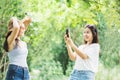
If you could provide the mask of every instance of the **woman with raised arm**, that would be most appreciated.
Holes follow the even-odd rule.
[[[25,42],[21,40],[21,36],[23,36],[25,31],[26,30],[28,26],[31,21],[31,18],[30,17],[26,17],[22,20],[21,21],[16,18],[17,17],[12,17],[9,22],[8,27],[8,32],[6,36],[6,38],[4,44],[4,48],[7,53],[8,53],[9,61],[8,72],[7,70],[6,80],[27,80],[31,79],[29,77],[29,72],[27,63],[26,59],[28,54],[28,51],[27,46]]]
[[[94,25],[86,25],[84,31],[83,35],[84,39],[84,44],[83,44],[78,47],[74,44],[70,36],[70,34],[68,38],[66,34],[64,37],[66,44],[68,52],[69,58],[73,61],[75,61],[74,69],[73,70],[70,77],[70,80],[95,80],[95,73],[96,73],[98,69],[99,57],[100,46],[98,42],[98,35],[97,30]]]

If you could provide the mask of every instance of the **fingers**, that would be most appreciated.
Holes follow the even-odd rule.
[[[67,39],[67,38],[65,34],[64,39],[66,43]]]
[[[11,20],[17,20],[17,17],[12,17]]]
[[[32,21],[31,17],[27,16],[25,17],[21,20],[25,26],[25,30],[27,30],[28,26]]]
[[[27,16],[23,18],[22,21],[23,22],[31,22],[32,21],[31,17]]]
[[[10,20],[11,23],[17,22],[18,24],[18,20],[17,17],[12,17]]]
[[[65,35],[64,38],[65,40],[67,37],[67,35]]]
[[[66,34],[64,37],[64,39],[66,44],[69,45],[71,41],[69,37],[68,38]]]
[[[66,34],[64,37],[64,38],[66,45],[68,42],[68,38]]]
[[[68,38],[66,34],[64,37],[65,40],[68,40],[69,38],[69,36]]]

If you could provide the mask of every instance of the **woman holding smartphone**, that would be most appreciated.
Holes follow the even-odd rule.
[[[98,69],[99,57],[100,46],[98,42],[98,35],[97,30],[94,25],[86,25],[84,31],[83,35],[84,39],[84,44],[83,44],[78,47],[74,44],[70,36],[70,34],[68,38],[66,34],[64,37],[66,44],[68,52],[69,58],[73,61],[75,61],[74,69],[73,70],[70,77],[70,80],[95,80],[95,73],[96,73]]]

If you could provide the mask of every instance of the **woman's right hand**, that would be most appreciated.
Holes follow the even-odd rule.
[[[70,37],[67,37],[67,35],[65,35],[64,38],[66,45],[66,46],[70,46],[69,41]]]
[[[19,28],[20,27],[19,23],[19,19],[18,21],[17,17],[13,17],[11,18],[13,22],[13,27],[18,27]]]
[[[17,17],[11,17],[10,21],[11,20],[12,21],[17,20]]]
[[[64,38],[66,45],[67,43],[67,35],[65,35]]]
[[[70,47],[69,43],[68,42],[68,38],[66,34],[64,37],[64,38],[66,45],[66,47]]]
[[[18,20],[17,17],[11,17],[9,22],[8,27],[9,31],[12,31],[14,26],[12,25]]]
[[[71,36],[67,37],[67,35],[64,36],[64,37],[67,47],[68,45],[72,47],[74,44],[71,38],[69,37]]]

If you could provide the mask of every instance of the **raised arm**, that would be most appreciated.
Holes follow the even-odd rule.
[[[80,51],[77,46],[73,43],[71,46],[74,51],[83,59],[88,59],[89,58],[88,55]]]
[[[22,21],[23,22],[25,26],[25,30],[27,30],[28,26],[31,22],[32,21],[31,17],[27,16],[23,18]]]
[[[12,47],[15,42],[16,37],[17,38],[19,32],[20,26],[18,22],[17,18],[13,17],[12,18],[11,20],[13,21],[13,28],[9,31],[12,31],[11,35],[9,36],[7,40],[9,49],[11,49],[11,45]]]
[[[67,42],[67,38],[66,34],[64,38],[65,40],[67,49],[70,60],[75,61],[76,59],[76,55],[72,50],[70,46]]]
[[[66,40],[67,42],[76,53],[77,54],[83,59],[88,59],[88,56],[79,50],[77,46],[73,43],[72,39],[67,37],[66,39],[68,40]]]

